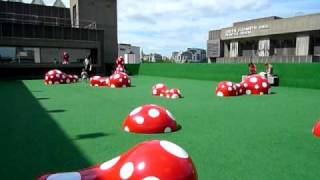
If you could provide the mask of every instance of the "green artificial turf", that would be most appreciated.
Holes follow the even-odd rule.
[[[131,74],[166,77],[181,78],[201,80],[207,80],[222,81],[226,80],[236,82],[241,82],[241,75],[244,75],[248,73],[248,69],[247,64],[197,64],[199,63],[191,64],[180,64],[158,63],[142,63],[144,64],[132,65],[126,65],[126,67]],[[309,64],[273,64],[274,70],[274,74],[278,75],[280,79],[280,86],[291,87],[309,88],[320,89],[320,63],[311,63]],[[257,64],[257,73],[265,71],[264,64]]]
[[[289,88],[282,87],[273,89],[273,94],[265,96],[245,96],[229,98],[219,98],[213,93],[217,82],[145,76],[137,76],[132,79],[134,87],[123,89],[91,88],[85,82],[71,85],[44,86],[43,81],[38,80],[28,81],[14,81],[0,82],[0,107],[1,111],[0,124],[0,157],[2,164],[0,168],[0,179],[21,180],[33,179],[37,176],[47,172],[71,171],[86,168],[108,160],[124,152],[138,143],[146,140],[161,139],[169,140],[183,147],[189,154],[193,160],[200,180],[229,180],[233,179],[254,180],[312,180],[320,178],[320,140],[313,137],[311,131],[314,124],[320,116],[320,90]],[[139,135],[126,133],[120,128],[125,117],[135,108],[144,104],[157,104],[168,108],[176,118],[182,129],[175,133],[156,135]],[[169,88],[180,88],[185,98],[177,100],[171,100],[151,96],[151,86],[159,82],[166,83]]]

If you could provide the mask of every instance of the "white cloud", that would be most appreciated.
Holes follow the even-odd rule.
[[[183,50],[188,47],[197,47],[206,48],[206,43],[209,30],[230,26],[233,22],[269,16],[292,16],[299,12],[307,12],[305,13],[317,12],[320,4],[320,0],[293,0],[289,1],[281,0],[140,0],[136,1],[130,0],[118,0],[118,28],[119,42],[125,43],[129,43],[140,46],[147,52],[159,52],[168,55],[173,51]],[[47,5],[52,5],[55,0],[44,0]],[[64,4],[69,6],[69,0],[63,0]],[[33,0],[27,0],[24,2],[30,2]]]
[[[233,14],[244,10],[249,11],[257,11],[262,8],[268,6],[270,0],[227,0],[174,0],[141,0],[137,1],[127,0],[118,1],[118,11],[119,41],[122,42],[130,43],[141,46],[148,51],[157,51],[168,55],[173,51],[182,50],[188,47],[206,47],[207,34],[210,29],[217,28],[228,25],[235,19]]]

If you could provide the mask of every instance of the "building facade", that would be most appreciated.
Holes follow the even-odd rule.
[[[150,53],[152,54],[144,55],[143,56],[143,61],[148,62],[154,63],[158,61],[162,61],[162,55],[157,53]]]
[[[4,73],[12,72],[28,74],[33,74],[37,72],[41,74],[49,69],[56,68],[68,70],[73,69],[79,71],[83,66],[82,62],[86,55],[90,57],[97,73],[106,73],[106,66],[112,63],[117,56],[117,0],[70,0],[70,8],[65,8],[63,3],[59,0],[56,1],[53,6],[49,6],[43,5],[43,1],[34,1],[30,4],[20,2],[0,1],[0,75],[5,75]],[[61,64],[64,52],[69,53],[69,65],[64,65]]]
[[[123,56],[125,61],[125,64],[140,64],[141,62],[141,58],[140,47],[129,45],[131,44],[119,44],[118,47],[118,54],[119,56]]]
[[[320,14],[310,14],[312,15],[307,15],[288,18],[275,17],[269,17],[234,23],[232,27],[225,28],[218,30],[209,31],[209,38],[207,42],[207,50],[209,62],[226,63],[244,63],[253,62],[262,63],[266,62],[285,63],[303,63],[320,62]]]
[[[205,49],[193,48],[189,48],[185,51],[179,52],[173,52],[172,55],[171,59],[175,62],[178,63],[187,63],[185,62],[198,63],[205,62],[207,58],[206,55],[206,51]]]

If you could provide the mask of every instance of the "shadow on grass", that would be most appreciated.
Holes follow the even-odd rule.
[[[111,134],[101,133],[103,132],[97,132],[99,133],[95,133],[81,134],[76,136],[76,140],[90,139],[94,139],[108,136]]]
[[[65,134],[62,130],[49,115],[47,111],[40,105],[38,101],[30,92],[21,81],[16,81],[12,82],[0,82],[0,107],[1,111],[0,126],[0,157],[2,164],[0,171],[0,179],[15,179],[19,180],[26,179],[34,179],[38,176],[48,172],[74,171],[75,170],[85,168],[90,166],[89,162]]]
[[[61,113],[66,112],[66,110],[58,109],[56,110],[49,110],[46,112],[51,113]]]
[[[35,98],[38,100],[49,100],[51,98]]]

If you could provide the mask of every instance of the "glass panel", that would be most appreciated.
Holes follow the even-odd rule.
[[[14,63],[16,59],[16,48],[12,47],[0,47],[0,64],[10,63]]]
[[[21,47],[17,47],[17,55],[18,63],[35,63],[34,54],[34,48]]]

